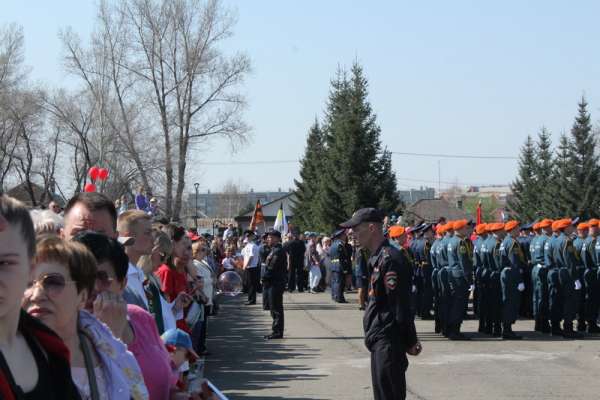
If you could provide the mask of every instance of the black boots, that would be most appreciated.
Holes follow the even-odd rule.
[[[503,323],[503,329],[502,338],[505,340],[521,340],[523,337],[518,335],[512,331],[512,328],[510,323]]]

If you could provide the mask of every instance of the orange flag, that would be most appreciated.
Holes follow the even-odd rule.
[[[264,216],[262,210],[262,206],[259,199],[257,202],[255,208],[250,225],[249,229],[253,231],[255,231],[257,225],[264,222]]]

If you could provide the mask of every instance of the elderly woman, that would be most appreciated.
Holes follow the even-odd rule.
[[[94,257],[82,244],[65,241],[57,237],[50,236],[42,239],[37,243],[31,282],[25,291],[22,306],[30,315],[38,318],[56,332],[68,347],[71,357],[71,368],[73,379],[83,399],[148,399],[148,393],[138,363],[122,342],[116,339],[107,327],[88,312],[83,309],[91,298],[96,280],[97,266]]]
[[[0,399],[14,400],[18,398],[35,399],[80,399],[78,392],[72,381],[69,363],[69,351],[60,338],[44,325],[21,310],[21,300],[29,280],[32,262],[35,252],[35,237],[33,224],[29,213],[23,204],[5,195],[0,195],[0,264],[2,273],[0,275],[0,291],[2,298],[0,305]]]
[[[83,244],[93,253],[98,264],[98,269],[95,287],[97,295],[93,305],[94,314],[111,328],[113,334],[127,345],[129,351],[133,353],[141,369],[149,394],[150,400],[165,400],[175,393],[175,388],[171,388],[170,372],[171,374],[170,358],[159,336],[154,317],[142,308],[135,305],[124,303],[123,298],[129,261],[123,247],[118,241],[97,233],[88,231],[79,234],[73,239]]]

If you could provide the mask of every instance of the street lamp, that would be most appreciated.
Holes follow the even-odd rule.
[[[198,196],[200,183],[194,183],[195,191],[195,213],[194,217],[195,221],[195,225],[196,231],[198,228]]]

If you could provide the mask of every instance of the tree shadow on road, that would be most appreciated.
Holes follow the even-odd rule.
[[[320,350],[286,340],[264,341],[263,336],[270,333],[270,325],[265,323],[263,312],[259,307],[243,307],[241,298],[227,298],[221,300],[219,316],[209,320],[208,346],[212,354],[206,359],[205,376],[209,379],[232,400],[237,399],[252,400],[256,399],[287,400],[298,400],[291,397],[274,397],[254,395],[250,392],[266,388],[289,388],[288,382],[296,382],[304,380],[318,380],[325,376],[312,371],[307,365],[307,361],[320,357]],[[299,360],[297,365],[281,365],[276,363],[282,360]]]

